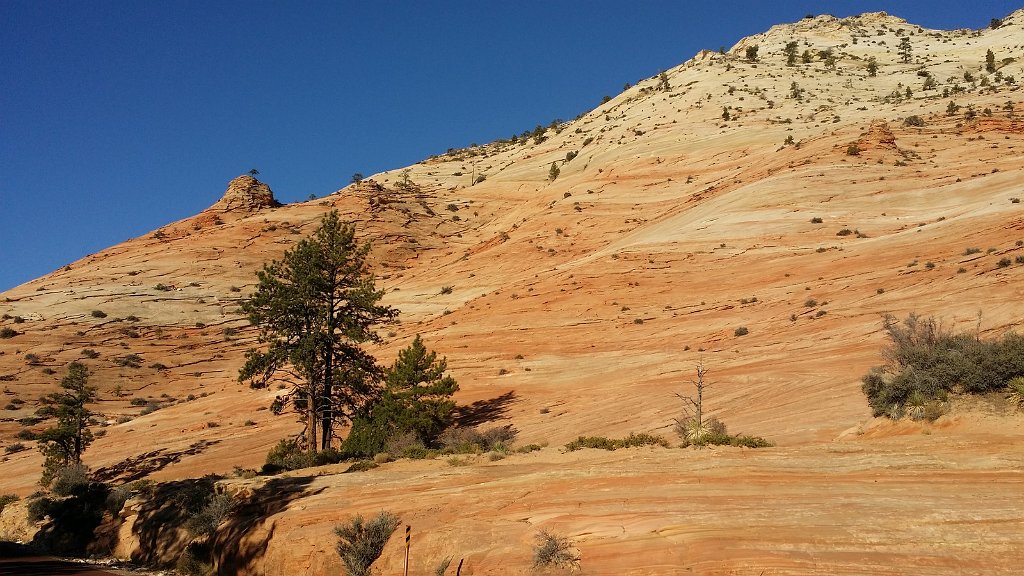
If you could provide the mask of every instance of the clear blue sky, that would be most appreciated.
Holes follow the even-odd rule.
[[[447,149],[504,138],[558,118],[570,119],[630,84],[687,60],[702,48],[717,49],[778,23],[795,21],[807,14],[849,15],[882,9],[929,28],[980,28],[1022,6],[1009,1],[765,1],[761,0],[643,1],[333,1],[329,2],[100,0],[0,0],[0,291],[24,282],[99,250],[200,211],[217,200],[230,179],[255,167],[283,202],[325,195],[347,184],[354,171],[366,174],[407,165]]]

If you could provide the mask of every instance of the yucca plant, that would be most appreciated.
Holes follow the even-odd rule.
[[[1018,376],[1011,379],[1007,382],[1007,399],[1018,409],[1024,408],[1024,376]]]

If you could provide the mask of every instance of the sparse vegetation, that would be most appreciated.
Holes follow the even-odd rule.
[[[400,523],[400,518],[389,512],[383,511],[367,521],[361,515],[357,515],[344,523],[336,526],[334,531],[339,540],[336,549],[342,560],[347,576],[370,576],[370,566],[381,554],[385,545]]]
[[[534,568],[540,568],[550,566],[575,570],[579,567],[580,558],[572,549],[572,543],[566,538],[555,535],[545,530],[541,530],[536,535],[537,543],[534,552]]]
[[[565,445],[565,451],[570,452],[586,448],[597,449],[602,449],[612,451],[622,448],[628,448],[646,446],[654,446],[669,447],[668,442],[663,437],[645,433],[631,433],[627,437],[620,439],[612,439],[601,436],[581,436]]]
[[[1011,379],[1024,375],[1024,337],[1011,332],[998,339],[986,341],[967,333],[954,334],[943,329],[937,320],[912,314],[901,322],[889,315],[883,319],[883,328],[889,338],[889,343],[883,350],[884,364],[874,368],[862,378],[862,387],[875,416],[904,417],[909,406],[934,401],[944,402],[950,392],[981,393],[1004,388]]]

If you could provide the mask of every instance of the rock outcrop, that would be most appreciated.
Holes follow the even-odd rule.
[[[241,175],[232,180],[221,199],[210,208],[218,209],[228,212],[254,212],[262,209],[280,207],[281,203],[276,200],[269,186],[250,175]]]

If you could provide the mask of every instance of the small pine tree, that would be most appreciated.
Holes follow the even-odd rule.
[[[871,77],[876,77],[878,69],[876,57],[870,57],[868,61],[867,68],[868,75]]]
[[[813,59],[813,55],[809,49],[805,49],[801,56],[802,63],[806,64],[810,64]]]
[[[658,89],[665,91],[670,91],[671,87],[666,72],[663,71],[659,73],[659,82]]]
[[[912,58],[912,46],[909,37],[903,37],[900,42],[897,49],[901,59],[902,63],[910,63]]]
[[[560,170],[556,162],[552,162],[548,174],[548,179],[551,181],[555,181],[558,177],[560,173]]]
[[[346,450],[353,454],[372,455],[383,450],[387,441],[407,433],[412,433],[422,445],[430,445],[442,431],[451,424],[455,403],[450,397],[460,388],[453,377],[444,374],[446,367],[446,358],[438,359],[436,352],[428,351],[418,334],[409,347],[399,352],[398,358],[387,371],[385,378],[385,388],[380,398],[370,406],[368,413],[356,419],[351,433],[346,443]]]
[[[794,66],[796,62],[797,57],[798,45],[798,41],[789,41],[784,48],[784,52],[787,57],[786,64],[787,62],[787,66]]]
[[[758,58],[758,53],[759,47],[757,44],[752,46],[748,46],[745,51],[745,56],[748,61],[752,62],[756,62]]]
[[[727,107],[723,107],[722,119],[727,122],[731,120],[731,116],[729,111],[729,107],[725,106]]]
[[[990,48],[986,53],[986,71],[993,74],[996,70],[995,61],[995,56],[992,50]]]
[[[86,406],[96,401],[96,387],[88,385],[89,371],[83,363],[73,362],[68,365],[68,373],[61,382],[62,391],[49,394],[41,398],[41,402],[51,408],[57,419],[57,425],[41,432],[37,437],[40,450],[46,457],[44,465],[43,484],[47,485],[54,474],[62,468],[74,465],[80,465],[82,452],[92,443],[93,435],[88,426],[92,413]]]

